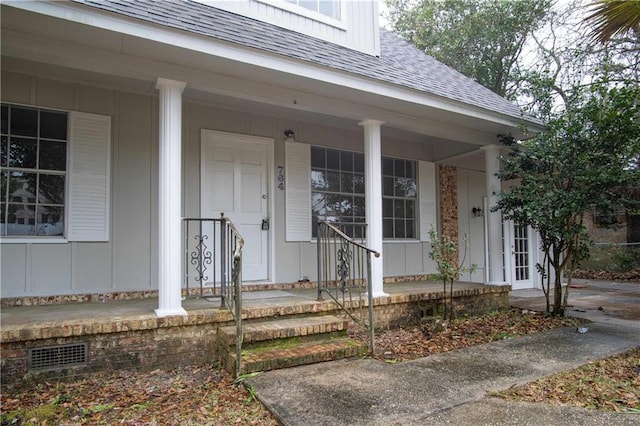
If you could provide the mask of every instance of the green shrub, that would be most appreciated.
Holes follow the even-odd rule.
[[[581,262],[580,269],[597,270],[616,272],[626,272],[635,269],[640,269],[640,245],[629,246],[612,244],[594,245],[591,250],[589,258]]]

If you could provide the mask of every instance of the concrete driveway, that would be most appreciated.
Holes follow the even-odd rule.
[[[608,412],[571,407],[505,401],[487,396],[494,392],[522,384],[639,346],[640,340],[640,283],[620,283],[579,280],[570,291],[568,315],[590,319],[587,333],[577,333],[574,328],[561,328],[515,339],[494,342],[393,365],[371,359],[347,360],[266,372],[246,382],[255,389],[258,397],[283,424],[288,426],[361,425],[423,425],[427,424],[484,425],[631,425],[640,425],[639,415]],[[545,310],[545,299],[542,290],[522,290],[512,292],[511,304],[524,309]]]
[[[567,309],[567,315],[605,324],[615,324],[624,325],[640,329],[640,282],[623,282],[601,281],[577,279],[573,282],[569,292],[569,297]],[[517,290],[510,293],[510,304],[519,308],[540,311],[545,311],[545,298],[542,290]],[[551,294],[551,304],[553,299]]]

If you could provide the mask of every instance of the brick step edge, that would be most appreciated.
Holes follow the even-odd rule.
[[[264,341],[319,334],[338,332],[347,330],[349,322],[347,320],[330,315],[274,320],[260,322],[243,324],[243,344]],[[234,346],[236,341],[236,326],[218,328],[218,340],[222,346]]]
[[[362,356],[366,355],[368,351],[367,345],[361,342],[348,338],[339,338],[320,342],[308,342],[292,348],[267,350],[253,353],[246,353],[242,355],[241,373],[244,374],[259,371],[266,371],[303,365]],[[236,356],[235,353],[229,353],[229,365],[235,365]]]

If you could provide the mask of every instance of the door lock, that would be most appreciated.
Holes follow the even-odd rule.
[[[264,232],[265,231],[269,230],[269,220],[267,219],[263,219],[262,222],[261,228]]]

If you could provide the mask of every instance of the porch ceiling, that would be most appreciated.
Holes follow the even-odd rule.
[[[104,86],[116,86],[124,89],[148,93],[154,91],[154,80],[159,76],[187,82],[185,98],[201,102],[225,105],[230,108],[274,115],[281,115],[332,126],[353,128],[362,119],[375,119],[386,122],[383,135],[432,144],[441,148],[434,150],[435,161],[470,151],[480,146],[495,143],[497,134],[519,132],[512,123],[502,119],[487,120],[480,114],[458,113],[357,89],[357,84],[347,87],[297,75],[291,71],[307,65],[293,62],[287,72],[265,68],[258,60],[252,65],[98,28],[9,7],[2,5],[2,70],[18,69],[27,62],[52,76]],[[228,43],[209,40],[228,49]]]

